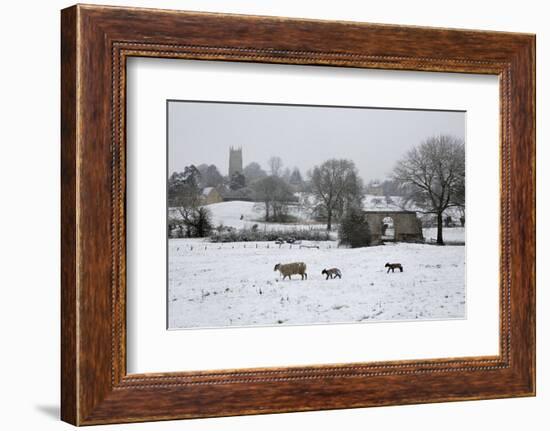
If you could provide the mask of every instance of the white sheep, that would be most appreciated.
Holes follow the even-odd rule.
[[[287,276],[290,280],[292,275],[298,274],[302,276],[302,280],[307,279],[306,264],[302,262],[295,262],[293,263],[283,264],[279,263],[274,266],[274,271],[279,271],[283,277],[283,281]]]

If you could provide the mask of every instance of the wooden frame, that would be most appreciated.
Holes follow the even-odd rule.
[[[62,91],[61,96],[62,118],[62,323],[61,416],[64,421],[77,425],[297,411],[525,396],[535,395],[535,35],[337,22],[77,5],[62,11]],[[500,352],[499,356],[282,368],[127,375],[125,363],[125,66],[128,56],[136,56],[351,67],[492,74],[500,76],[501,136],[501,209]]]

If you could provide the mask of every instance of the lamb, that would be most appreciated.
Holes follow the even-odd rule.
[[[385,266],[386,267],[388,268],[387,272],[388,274],[391,269],[392,273],[393,273],[395,269],[399,269],[401,273],[402,271],[403,273],[403,266],[399,263],[386,263]]]
[[[322,276],[324,274],[326,274],[326,280],[338,277],[339,278],[341,279],[342,278],[342,274],[340,270],[337,268],[333,268],[329,269],[325,269],[321,272]]]
[[[302,262],[295,262],[293,263],[283,264],[279,263],[274,266],[274,271],[279,271],[283,277],[283,281],[287,276],[291,281],[291,275],[297,274],[302,276],[302,280],[307,279],[306,264]]]

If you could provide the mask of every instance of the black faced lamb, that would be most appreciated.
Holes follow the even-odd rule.
[[[399,263],[386,263],[385,266],[386,267],[388,268],[387,272],[388,274],[391,269],[392,273],[396,270],[394,269],[399,269],[401,273],[402,271],[403,273],[403,266]]]
[[[341,279],[342,278],[342,274],[340,270],[337,268],[331,268],[329,269],[324,269],[321,273],[322,275],[326,275],[326,280],[338,277],[339,278]]]

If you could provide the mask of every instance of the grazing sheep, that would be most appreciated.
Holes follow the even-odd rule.
[[[401,264],[399,263],[386,263],[385,266],[386,267],[388,268],[387,272],[388,274],[391,269],[392,273],[393,273],[395,269],[399,269],[401,273],[402,271],[403,273],[403,268]]]
[[[322,276],[324,274],[326,274],[326,280],[338,277],[339,278],[341,279],[342,278],[342,274],[340,270],[337,268],[333,268],[329,269],[325,269],[321,272]]]
[[[283,277],[283,281],[287,276],[290,280],[292,275],[298,274],[302,276],[302,280],[307,278],[306,268],[306,264],[302,262],[296,262],[292,263],[284,264],[279,263],[274,266],[274,271],[279,271]]]

